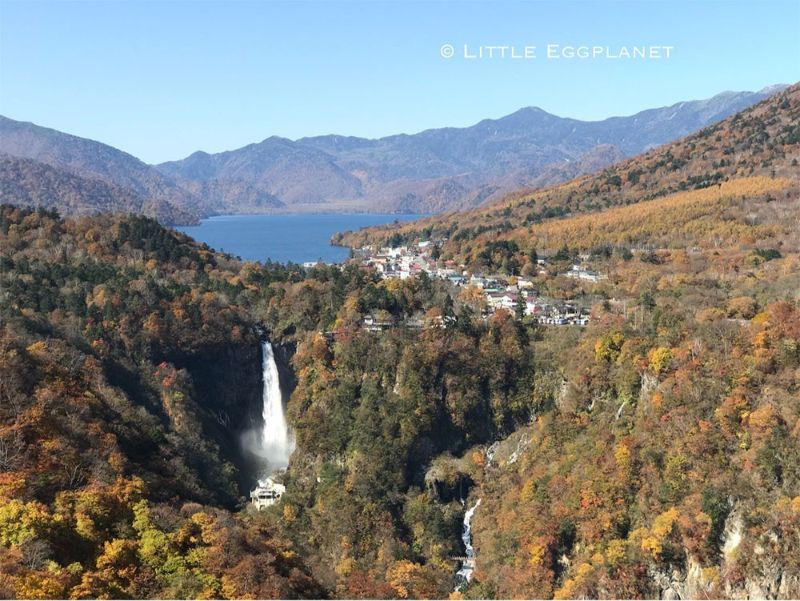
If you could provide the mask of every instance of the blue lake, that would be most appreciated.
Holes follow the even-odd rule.
[[[301,263],[320,260],[331,263],[344,261],[350,252],[347,248],[332,246],[329,241],[334,233],[370,226],[420,218],[425,215],[369,214],[286,214],[282,215],[239,215],[217,216],[202,220],[201,225],[174,228],[219,251],[238,256],[245,260],[289,262]]]

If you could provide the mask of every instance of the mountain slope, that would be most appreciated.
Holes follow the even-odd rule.
[[[0,116],[0,153],[37,161],[82,177],[100,180],[126,190],[156,205],[164,205],[155,212],[165,214],[184,212],[192,216],[190,221],[207,212],[207,207],[193,195],[157,170],[129,154],[102,143],[24,122],[20,122]],[[126,210],[124,206],[115,210]]]
[[[402,134],[374,140],[341,136],[320,136],[294,141],[274,136],[237,150],[215,154],[197,152],[185,159],[153,167],[108,145],[0,116],[0,154],[34,160],[77,177],[101,181],[117,188],[115,193],[84,182],[81,187],[95,196],[77,201],[74,178],[69,198],[62,203],[52,193],[54,172],[28,168],[24,195],[16,182],[6,182],[7,189],[16,189],[16,195],[7,200],[20,203],[35,198],[68,213],[89,210],[144,211],[168,222],[187,223],[215,213],[259,213],[277,211],[350,211],[441,212],[478,206],[503,197],[509,191],[552,184],[602,168],[624,157],[698,129],[775,92],[771,89],[758,92],[724,93],[707,100],[687,102],[596,122],[560,118],[537,108],[525,108],[498,120],[487,119],[471,127],[434,129],[411,135]],[[36,191],[35,172],[44,175],[43,190]]]
[[[768,97],[775,89],[758,92],[726,92],[705,100],[678,103],[672,106],[648,110],[626,117],[614,117],[593,123],[558,117],[531,106],[499,119],[486,119],[470,127],[433,129],[410,135],[404,134],[372,139],[333,135],[305,138],[294,141],[273,137],[237,150],[212,155],[198,152],[185,159],[157,165],[160,170],[195,192],[211,182],[218,189],[248,186],[278,198],[291,210],[329,209],[413,212],[438,212],[473,206],[498,198],[511,190],[562,181],[686,135]],[[228,191],[232,206],[236,204],[237,193]]]
[[[0,398],[0,595],[4,598],[325,598],[328,592],[316,582],[285,536],[278,533],[270,517],[237,511],[253,479],[243,460],[238,436],[261,419],[261,361],[258,335],[244,302],[231,303],[245,288],[235,281],[242,265],[142,216],[103,215],[79,219],[59,219],[49,212],[1,205],[0,210]]]
[[[0,154],[0,202],[22,206],[55,209],[62,213],[72,215],[88,215],[106,212],[136,213],[151,216],[165,223],[191,223],[195,217],[169,203],[148,199],[131,190],[100,179],[90,178],[34,160]]]
[[[505,200],[466,212],[407,223],[399,227],[389,226],[338,236],[335,242],[355,246],[384,242],[390,237],[404,241],[430,237],[447,239],[443,246],[444,256],[467,261],[479,253],[484,245],[499,239],[516,241],[523,247],[531,246],[538,223],[554,217],[598,211],[613,206],[624,206],[690,190],[712,187],[756,175],[797,181],[800,173],[800,85],[795,85],[763,102],[686,138],[615,165],[605,170],[556,186],[527,194],[520,192],[508,196]],[[557,241],[537,241],[539,250],[552,250]]]
[[[62,220],[45,211],[0,207],[0,399],[0,595],[11,598],[321,598],[797,598],[800,593],[800,286],[799,93],[795,88],[719,125],[601,173],[459,216],[434,219],[402,230],[378,229],[367,237],[440,238],[443,257],[465,258],[465,268],[505,272],[502,282],[527,269],[527,292],[539,301],[576,303],[592,315],[586,326],[548,326],[503,309],[484,317],[485,295],[438,277],[386,278],[354,261],[343,268],[245,264],[142,217],[105,216]],[[285,476],[286,492],[272,509],[230,513],[258,471],[248,468],[236,435],[262,425],[260,330],[281,350],[289,422],[297,444]],[[453,595],[465,508],[472,508],[473,581]],[[563,275],[575,259],[605,276],[587,283]],[[364,329],[364,315],[378,315],[396,325],[378,333]],[[534,250],[558,250],[540,270]]]
[[[463,598],[663,598],[795,598],[800,590],[800,447],[796,444],[800,423],[800,269],[800,85],[707,129],[598,173],[530,194],[519,193],[491,206],[394,227],[375,228],[335,239],[355,246],[430,240],[440,253],[439,264],[518,284],[522,275],[535,302],[582,306],[592,315],[585,327],[549,326],[525,316],[535,379],[527,393],[537,404],[532,420],[506,439],[469,449],[450,463],[449,479],[474,481],[464,507],[478,506],[470,523],[476,568]],[[476,311],[485,310],[484,292],[465,285],[458,298],[480,300]],[[596,279],[572,278],[575,263],[598,274]],[[490,324],[514,319],[502,309],[484,319]],[[501,368],[497,377],[510,380]]]
[[[360,194],[360,185],[358,179],[339,168],[326,153],[312,149],[306,149],[287,139],[272,136],[258,144],[253,144],[238,150],[211,155],[200,152],[195,153],[185,160],[178,169],[173,162],[158,166],[162,171],[172,176],[193,182],[212,183],[221,188],[243,185],[277,197],[285,204],[302,204],[323,202],[327,199],[352,198]]]

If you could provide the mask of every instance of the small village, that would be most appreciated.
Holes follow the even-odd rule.
[[[589,307],[585,302],[557,300],[538,295],[533,277],[493,274],[469,273],[464,267],[453,262],[433,259],[435,244],[429,241],[421,241],[417,245],[381,248],[376,251],[369,246],[354,250],[354,256],[361,264],[375,269],[383,279],[405,279],[419,276],[423,273],[430,277],[446,280],[456,287],[472,287],[480,291],[483,299],[483,316],[488,317],[502,308],[519,318],[525,317],[538,324],[552,326],[589,325]],[[582,263],[576,263],[562,275],[568,278],[592,282],[597,282],[607,277],[588,268]],[[364,328],[371,331],[379,331],[397,326],[391,315],[365,315],[363,319]],[[548,261],[547,257],[539,257],[537,263],[540,275],[547,274]],[[405,322],[406,327],[426,327],[421,318]],[[427,326],[447,327],[446,318],[439,318],[438,322]]]

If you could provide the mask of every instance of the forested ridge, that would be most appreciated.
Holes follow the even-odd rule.
[[[199,217],[209,213],[207,201],[193,196],[159,171],[127,153],[100,142],[71,135],[27,122],[17,121],[0,115],[0,181],[4,202],[37,208],[55,208],[65,215],[78,216],[108,211],[140,213],[158,218],[162,223],[197,223]]]
[[[259,375],[229,373],[231,366],[246,358],[258,341],[248,316],[230,302],[245,286],[227,281],[230,263],[144,217],[104,217],[65,222],[52,213],[3,207],[0,221],[2,236],[2,421],[0,425],[1,490],[0,537],[2,544],[0,588],[7,597],[165,597],[318,596],[324,593],[285,543],[272,535],[271,524],[231,513],[241,502],[236,470],[237,444],[227,425],[241,419],[247,394],[259,395]]]
[[[623,164],[614,175],[595,176],[472,214],[347,237],[349,241],[438,239],[442,259],[464,261],[465,267],[528,277],[538,293],[560,299],[580,299],[592,308],[588,327],[548,327],[501,309],[485,318],[475,290],[425,276],[385,280],[353,261],[342,268],[248,263],[212,250],[143,216],[107,216],[64,220],[54,212],[3,206],[0,212],[0,595],[35,598],[190,597],[502,598],[507,597],[797,597],[800,593],[800,242],[796,127],[800,106],[796,87],[698,136]],[[257,513],[243,504],[254,475],[237,441],[260,417],[259,328],[287,353],[296,382],[286,408],[298,444],[286,475],[287,491],[276,506]],[[465,498],[482,500],[472,522],[478,566],[470,586],[453,594]],[[681,184],[705,173],[717,135],[735,150],[721,177]],[[588,283],[562,275],[579,255],[606,278]],[[678,170],[656,168],[631,179],[635,166],[656,164],[667,155],[684,163]],[[382,315],[397,326],[375,333],[361,326],[364,314]],[[547,268],[533,270],[538,250],[553,248]],[[555,201],[573,195],[572,216]]]

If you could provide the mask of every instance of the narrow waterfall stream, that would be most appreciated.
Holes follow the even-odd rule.
[[[281,476],[288,466],[290,456],[294,448],[294,443],[284,413],[282,393],[280,385],[279,373],[271,343],[267,341],[262,341],[262,378],[263,382],[262,401],[262,412],[263,424],[250,444],[253,451],[260,459],[263,467],[256,488],[251,491],[251,501],[259,510],[268,507],[277,502],[285,491]]]
[[[460,592],[464,586],[471,581],[475,567],[475,552],[472,544],[471,525],[472,518],[481,501],[479,498],[476,503],[465,512],[462,533],[462,539],[466,551],[464,560],[461,567],[456,574],[456,579],[457,583],[455,589],[456,592]]]
[[[262,345],[263,390],[262,395],[263,402],[262,415],[264,421],[261,436],[260,447],[261,455],[267,460],[269,472],[286,468],[293,446],[284,414],[282,395],[279,378],[279,374],[271,343],[263,340]]]

